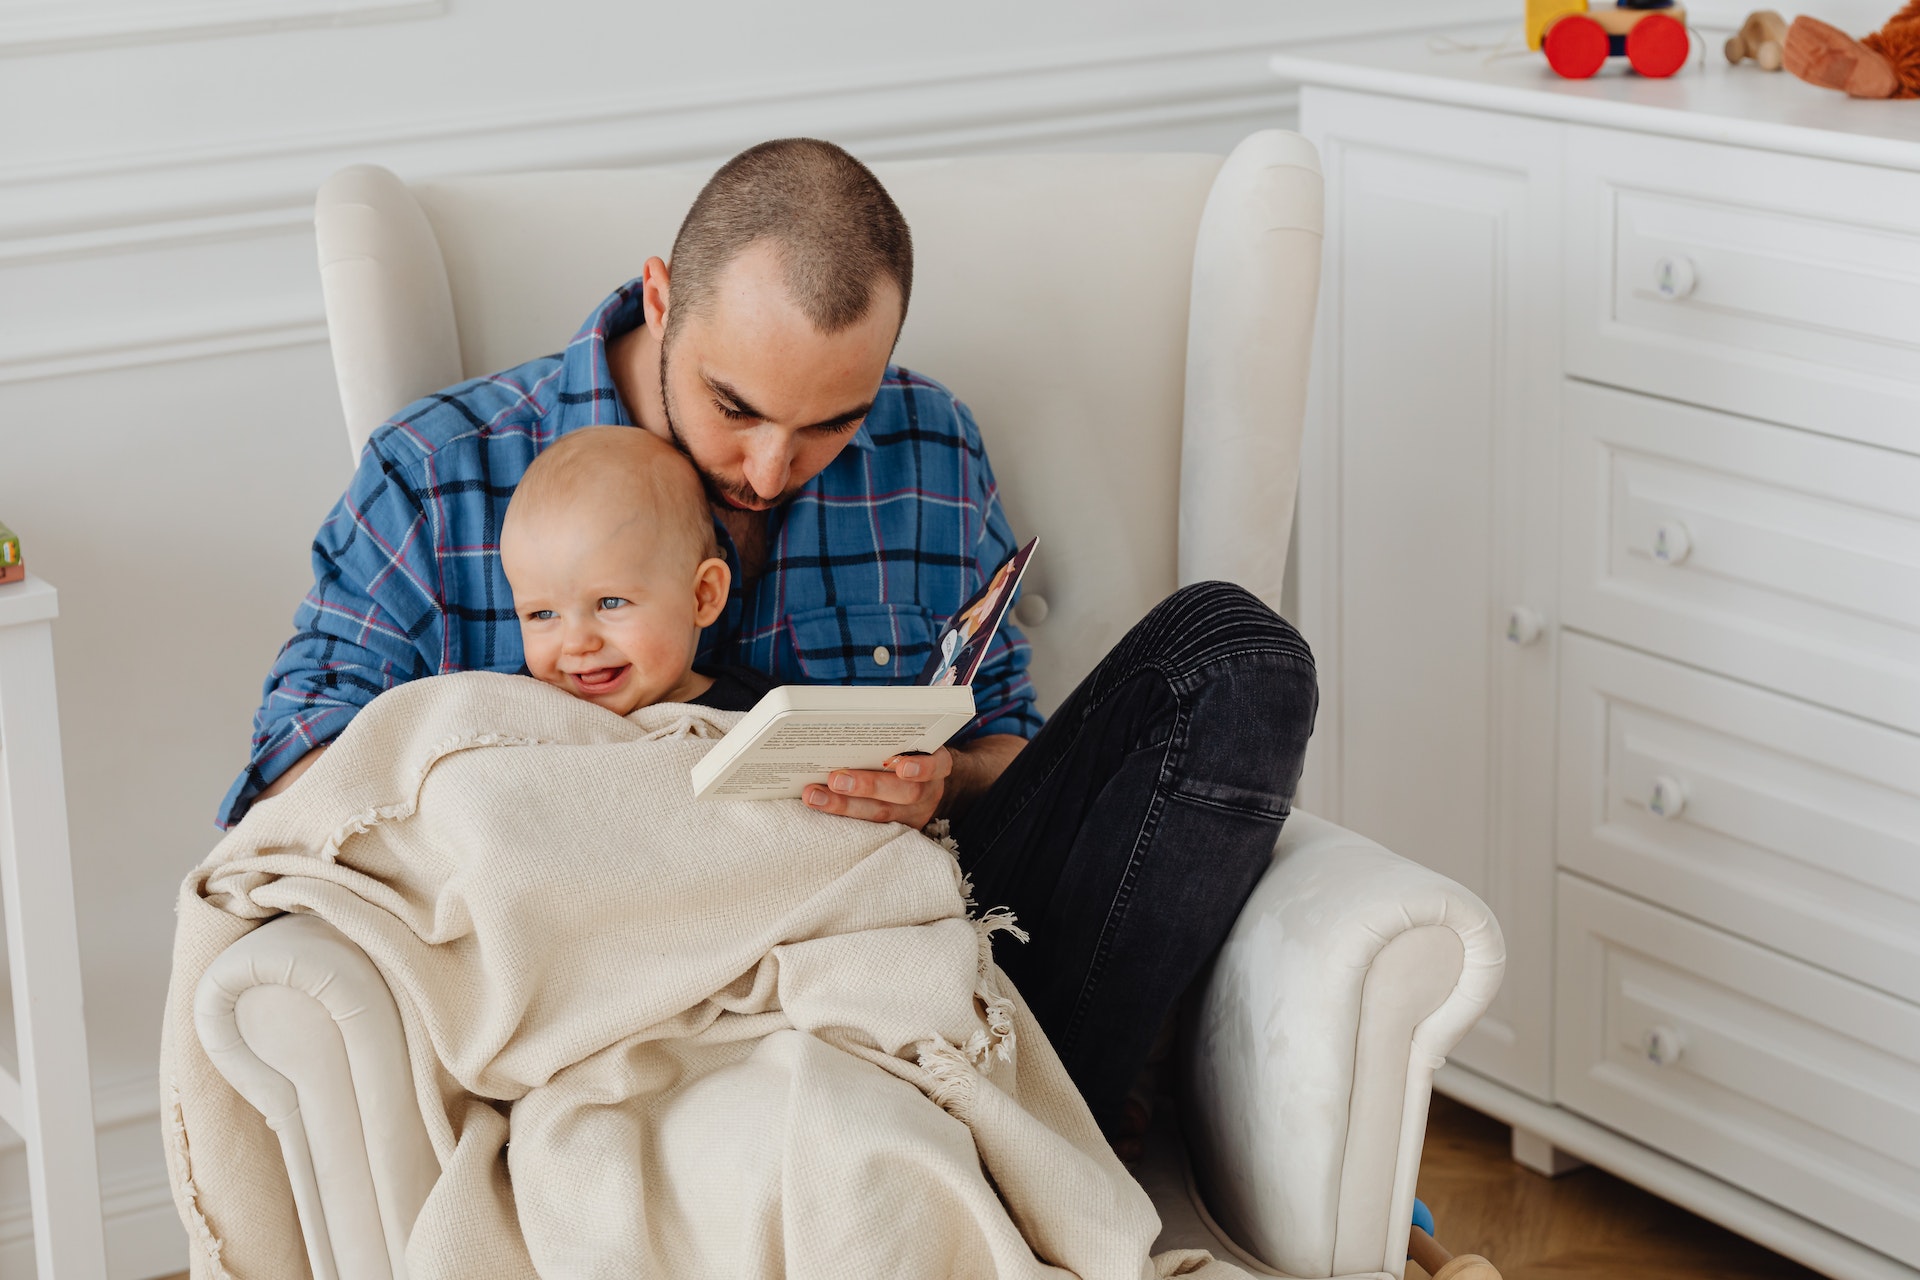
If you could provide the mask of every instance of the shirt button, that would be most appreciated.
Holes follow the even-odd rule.
[[[884,666],[890,663],[892,656],[890,651],[885,645],[874,648],[872,658],[876,665]]]

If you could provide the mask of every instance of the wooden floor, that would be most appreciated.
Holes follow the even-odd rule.
[[[1815,1273],[1591,1167],[1550,1180],[1512,1163],[1508,1127],[1435,1094],[1419,1182],[1419,1194],[1436,1215],[1439,1240],[1454,1253],[1478,1253],[1494,1262],[1505,1280],[1817,1280]],[[1424,1277],[1418,1266],[1408,1265],[1408,1280]],[[185,1272],[168,1280],[188,1280]]]
[[[1417,1192],[1435,1214],[1439,1242],[1455,1253],[1478,1253],[1494,1263],[1505,1280],[1623,1280],[1818,1280],[1817,1274],[1596,1169],[1585,1168],[1551,1180],[1512,1163],[1508,1127],[1435,1094]],[[1424,1273],[1410,1264],[1409,1279]]]

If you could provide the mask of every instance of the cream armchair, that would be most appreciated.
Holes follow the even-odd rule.
[[[1252,135],[1227,160],[1199,155],[1016,156],[879,165],[915,233],[918,275],[898,360],[944,381],[977,410],[1016,534],[1043,538],[1021,610],[1044,703],[1061,698],[1133,621],[1180,582],[1232,578],[1279,605],[1293,505],[1320,255],[1321,187],[1315,151],[1296,134]],[[1331,824],[1297,812],[1196,1000],[1184,1042],[1183,1142],[1165,1141],[1143,1175],[1166,1223],[1165,1244],[1201,1243],[1293,1277],[1401,1275],[1432,1074],[1494,996],[1504,963],[1499,929],[1484,905],[1459,886]],[[580,172],[469,179],[407,187],[383,169],[341,171],[321,189],[317,214],[322,276],[341,396],[355,453],[378,423],[421,394],[561,347],[600,297],[666,247],[706,173],[690,170]],[[211,968],[198,991],[197,1030],[218,1067],[279,1135],[315,1276],[401,1280],[407,1232],[438,1172],[412,1092],[398,1013],[372,962],[319,920],[286,916],[247,935]]]

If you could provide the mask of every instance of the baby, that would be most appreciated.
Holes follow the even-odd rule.
[[[719,557],[711,513],[695,469],[674,447],[638,427],[595,426],[568,433],[535,458],[514,492],[503,523],[500,551],[525,649],[526,673],[623,716],[653,702],[698,702],[723,709],[748,709],[772,681],[730,668],[709,675],[693,668],[700,635],[726,608],[731,578],[729,565]]]

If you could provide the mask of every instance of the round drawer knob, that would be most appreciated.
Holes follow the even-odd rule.
[[[1667,565],[1679,565],[1686,560],[1691,550],[1690,534],[1684,524],[1676,520],[1661,522],[1654,532],[1651,551],[1652,557],[1656,562]]]
[[[871,656],[874,663],[880,666],[886,666],[892,661],[892,653],[887,646],[881,645],[874,649]]]
[[[1034,627],[1045,621],[1050,611],[1050,604],[1044,596],[1036,592],[1028,591],[1022,595],[1012,612],[1015,620],[1021,627]]]
[[[1508,611],[1505,636],[1510,643],[1523,647],[1530,645],[1537,641],[1544,631],[1544,618],[1535,610],[1526,606],[1516,606]]]
[[[1684,255],[1667,255],[1658,259],[1655,265],[1655,290],[1662,299],[1679,300],[1688,297],[1695,289],[1697,282],[1697,274],[1692,260]]]
[[[1650,813],[1664,820],[1671,820],[1680,816],[1686,805],[1685,787],[1681,781],[1670,776],[1663,775],[1656,778],[1648,798],[1647,806]]]
[[[1685,1052],[1684,1040],[1680,1032],[1670,1027],[1656,1026],[1647,1031],[1643,1039],[1643,1050],[1648,1061],[1658,1067],[1668,1067],[1679,1061]]]

